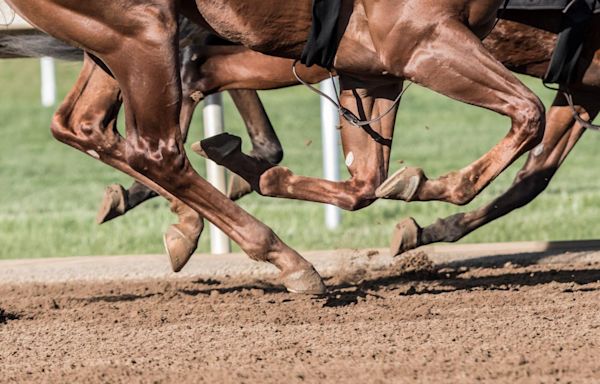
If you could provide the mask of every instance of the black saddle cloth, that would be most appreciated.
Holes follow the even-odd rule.
[[[505,9],[510,10],[528,10],[532,11],[549,10],[562,11],[563,17],[561,28],[548,70],[544,78],[544,83],[567,84],[571,83],[574,78],[577,67],[577,63],[581,55],[584,43],[594,14],[600,12],[600,0],[508,0]],[[499,17],[502,18],[503,11],[499,10]]]
[[[312,11],[313,19],[308,41],[303,51],[301,58],[301,62],[307,66],[318,65],[325,68],[330,69],[332,65],[339,46],[339,38],[336,36],[337,32],[341,9],[341,0],[313,0]]]
[[[562,11],[578,2],[585,2],[593,12],[600,12],[600,2],[593,0],[509,0],[506,9],[523,10],[558,10]]]

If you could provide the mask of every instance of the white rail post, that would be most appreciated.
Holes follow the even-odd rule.
[[[340,176],[339,163],[339,135],[338,128],[340,124],[340,120],[339,112],[336,107],[323,97],[321,97],[321,113],[323,154],[323,162],[324,178],[333,181],[339,181]],[[325,222],[328,229],[335,229],[340,225],[341,219],[341,214],[340,209],[332,205],[325,205]],[[322,91],[334,100],[337,100],[336,90],[332,81],[328,79],[321,82],[320,86]],[[337,78],[334,81],[339,84]]]
[[[41,100],[42,106],[46,107],[50,107],[55,105],[56,101],[56,83],[55,70],[54,59],[48,57],[44,57],[40,59],[41,67]]]
[[[207,97],[204,102],[203,114],[204,130],[205,138],[211,137],[224,132],[224,124],[223,103],[221,94],[215,94]],[[215,226],[210,224],[210,241],[212,254],[222,254],[231,252],[231,247],[229,238]],[[225,170],[212,161],[207,159],[206,161],[207,173],[207,179],[213,186],[222,192],[226,192],[226,177]]]

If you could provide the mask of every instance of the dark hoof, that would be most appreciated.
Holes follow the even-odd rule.
[[[163,240],[166,251],[170,259],[171,265],[174,272],[179,272],[187,264],[197,247],[197,240],[194,241],[187,236],[175,225],[171,225],[164,235]]]
[[[392,237],[390,249],[392,256],[396,256],[408,251],[416,248],[421,245],[420,240],[422,230],[413,218],[406,218],[398,223],[395,227]]]
[[[200,143],[201,148],[208,158],[220,165],[224,165],[223,163],[227,157],[236,152],[241,153],[241,138],[227,133],[223,133],[203,140]]]
[[[378,198],[392,199],[410,201],[413,199],[417,192],[419,187],[424,179],[424,173],[420,168],[408,167],[404,167],[396,172],[391,176],[382,184],[377,189],[375,193]]]
[[[326,293],[327,289],[322,279],[316,270],[311,266],[310,268],[292,272],[281,277],[282,284],[285,286],[288,291],[292,293],[314,295],[321,295]]]
[[[106,187],[104,194],[99,210],[96,217],[96,223],[101,224],[120,216],[127,212],[127,191],[120,184],[114,184]]]
[[[232,200],[237,200],[253,192],[251,185],[245,180],[241,177],[236,174],[232,173],[230,175],[229,182],[227,190],[227,196]]]

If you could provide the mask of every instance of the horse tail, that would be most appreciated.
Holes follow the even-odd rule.
[[[38,31],[25,31],[27,32],[17,33],[12,32],[8,33],[0,34],[0,58],[23,58],[30,57],[34,58],[47,56],[63,60],[74,61],[81,61],[83,57],[83,51],[67,44],[48,35]]]

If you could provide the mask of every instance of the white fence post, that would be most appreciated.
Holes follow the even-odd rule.
[[[205,98],[203,111],[204,133],[205,138],[211,137],[224,132],[224,124],[223,103],[221,94],[214,94]],[[215,226],[210,223],[210,241],[212,254],[222,254],[231,252],[231,247],[229,238]],[[206,159],[207,175],[207,179],[213,186],[222,192],[226,192],[226,176],[224,168],[219,166],[213,161]]]
[[[42,106],[46,107],[50,107],[55,105],[56,101],[56,85],[55,70],[54,59],[48,57],[44,57],[40,59],[41,67],[41,100]]]
[[[324,178],[333,181],[338,181],[340,177],[339,162],[339,135],[338,128],[340,124],[339,116],[339,112],[335,106],[323,97],[321,97],[321,113],[323,154],[323,162]],[[341,214],[340,209],[332,205],[325,205],[325,221],[328,229],[335,229],[340,225],[341,219]],[[332,80],[329,79],[322,81],[320,87],[322,92],[330,96],[333,100],[337,100],[336,90],[335,89]],[[339,83],[336,77],[336,85]]]

